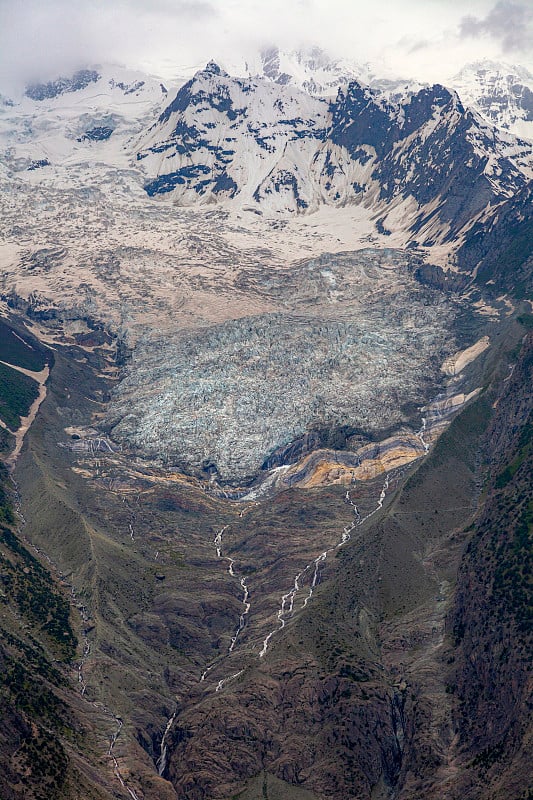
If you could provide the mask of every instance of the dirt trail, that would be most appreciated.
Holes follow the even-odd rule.
[[[50,374],[49,366],[47,364],[41,371],[35,372],[0,360],[0,363],[13,369],[35,380],[39,385],[39,395],[31,406],[28,415],[22,418],[20,426],[14,434],[15,438],[15,446],[13,450],[5,460],[5,463],[9,470],[12,470],[20,453],[25,435],[33,423],[35,419],[41,404],[44,400],[47,394],[46,383]]]

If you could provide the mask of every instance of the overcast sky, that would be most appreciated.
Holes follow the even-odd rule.
[[[110,61],[147,70],[171,79],[186,67],[201,65],[212,57],[228,65],[258,48],[272,44],[293,48],[317,43],[333,54],[375,64],[378,71],[429,81],[445,81],[466,62],[487,58],[510,61],[533,68],[533,2],[525,0],[342,0],[0,0],[0,87],[5,89],[16,80],[48,79],[78,67]]]

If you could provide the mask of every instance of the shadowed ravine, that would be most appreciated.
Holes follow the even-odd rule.
[[[58,345],[45,399],[29,432],[15,469],[25,523],[24,534],[60,577],[71,600],[80,643],[70,674],[82,703],[99,715],[94,729],[102,760],[102,784],[131,798],[196,798],[228,800],[239,793],[254,800],[264,790],[288,798],[430,797],[435,785],[466,775],[453,735],[456,702],[447,690],[451,670],[446,622],[467,528],[479,505],[480,445],[493,403],[479,387],[491,381],[490,398],[514,381],[516,368],[490,359],[493,351],[479,347],[475,358],[463,357],[461,374],[443,378],[439,395],[411,413],[413,424],[381,441],[356,440],[353,450],[316,449],[292,464],[275,467],[251,487],[227,488],[242,500],[222,498],[222,484],[161,466],[115,444],[99,430],[110,386],[107,350]],[[418,759],[417,752],[429,752],[436,768],[430,774]],[[520,341],[521,326],[510,321],[506,335]],[[499,347],[504,338],[493,331],[490,346]]]

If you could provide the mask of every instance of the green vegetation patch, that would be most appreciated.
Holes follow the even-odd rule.
[[[31,672],[22,661],[0,650],[0,662],[2,666],[2,677],[0,685],[1,692],[10,699],[17,711],[23,712],[29,716],[39,719],[42,723],[59,730],[65,728],[65,716],[68,708],[63,701],[47,686],[45,682]]]
[[[35,380],[7,366],[0,364],[0,417],[7,426],[13,431],[17,430],[21,422],[21,417],[27,416],[32,405],[39,395],[39,385]]]
[[[505,748],[504,743],[501,742],[494,746],[486,748],[477,755],[472,762],[472,766],[480,768],[482,770],[486,770],[493,766],[496,762],[500,760],[504,754]]]
[[[6,322],[0,319],[0,360],[33,371],[42,371],[48,360],[48,354],[45,348],[34,339],[15,332]]]
[[[6,489],[6,483],[8,475],[7,470],[4,464],[0,461],[0,523],[12,524],[14,522],[14,518],[9,496]]]
[[[533,330],[533,314],[525,313],[517,317],[518,322],[522,325],[528,330]]]
[[[58,797],[66,779],[68,760],[65,750],[59,738],[61,734],[73,734],[67,706],[38,675],[34,674],[17,654],[10,654],[0,643],[0,702],[6,719],[15,724],[15,739],[3,745],[11,750],[10,771],[14,769],[18,784],[28,789],[28,795],[37,800],[47,800]],[[3,752],[4,759],[8,753]]]
[[[53,797],[57,797],[57,793],[63,788],[67,777],[68,759],[64,748],[58,738],[38,724],[29,733],[22,743],[17,755],[25,764],[31,773],[31,784],[39,780],[39,786],[32,786],[33,793],[36,800],[49,800]]]
[[[10,652],[17,654],[17,661],[22,663],[34,674],[38,675],[50,683],[56,686],[60,686],[65,684],[65,678],[55,665],[52,664],[43,647],[35,638],[26,633],[26,639],[24,640],[5,629],[0,626],[0,651],[4,644],[6,649],[9,648]]]
[[[528,421],[521,431],[520,438],[518,445],[518,453],[511,463],[498,475],[495,484],[497,489],[501,489],[509,483],[530,453],[533,440],[533,423],[530,416]]]
[[[525,635],[533,631],[533,612],[531,576],[531,570],[533,534],[533,500],[522,506],[521,511],[512,528],[510,541],[500,547],[497,553],[497,566],[495,571],[493,587],[493,595],[499,602],[499,607],[514,616],[518,627]],[[518,495],[515,500],[520,503],[521,499]]]
[[[62,659],[68,661],[75,655],[77,641],[70,623],[70,604],[55,587],[51,575],[42,565],[22,544],[10,529],[2,526],[0,530],[0,583],[5,594],[0,599],[6,602],[10,599],[15,601],[21,614],[34,624],[39,625],[41,631],[49,638]]]
[[[447,465],[453,459],[460,463],[464,463],[473,470],[476,454],[476,449],[479,438],[485,431],[491,416],[490,402],[485,393],[481,394],[475,401],[470,403],[452,422],[448,429],[444,431],[428,456],[408,479],[404,486],[404,494],[422,485],[427,480],[431,486],[433,469]]]
[[[531,297],[532,280],[531,269],[531,243],[533,239],[533,221],[529,219],[507,228],[504,241],[499,243],[495,241],[495,246],[482,259],[476,278],[477,283],[486,283],[489,279],[494,281],[496,291],[506,290],[517,299],[526,299]]]

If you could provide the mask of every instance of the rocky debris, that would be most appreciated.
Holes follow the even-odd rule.
[[[397,268],[398,255],[389,250],[387,258],[370,251],[352,257],[323,257],[273,275],[264,289],[277,304],[292,308],[293,312],[267,314],[230,321],[196,331],[179,331],[164,340],[153,337],[138,346],[114,395],[103,425],[113,438],[162,463],[174,464],[199,475],[215,474],[223,481],[240,481],[252,478],[279,451],[291,443],[315,430],[338,430],[344,426],[374,432],[400,425],[406,418],[401,409],[406,403],[420,404],[439,381],[436,368],[453,345],[449,332],[451,310],[440,295],[423,290]]]
[[[290,625],[279,631],[265,659],[238,671],[230,667],[220,692],[193,695],[180,705],[168,738],[169,755],[167,773],[180,797],[225,798],[260,790],[262,770],[285,783],[279,797],[297,798],[300,789],[318,797],[339,800],[396,796],[402,800],[466,797],[474,799],[521,797],[527,784],[527,668],[523,632],[526,608],[520,586],[505,572],[509,566],[526,578],[525,561],[507,559],[505,526],[499,518],[490,535],[506,562],[494,561],[500,593],[506,581],[510,595],[486,615],[487,570],[475,557],[478,537],[475,531],[459,576],[461,591],[447,632],[445,619],[453,602],[453,583],[465,543],[472,534],[470,524],[480,493],[481,445],[496,436],[494,465],[500,482],[530,475],[530,449],[523,433],[531,402],[527,390],[531,382],[530,359],[519,365],[515,383],[509,378],[506,404],[501,397],[492,426],[488,427],[495,395],[477,397],[456,419],[430,455],[390,501],[386,511],[340,552],[333,575],[323,579],[306,613],[296,614]],[[503,624],[505,643],[494,632],[508,616],[509,602],[514,603],[511,622]],[[453,626],[457,614],[468,621],[465,631]],[[508,442],[519,444],[520,464]],[[308,501],[299,510],[314,519]],[[528,507],[517,505],[517,517]],[[452,644],[449,633],[461,640]],[[491,697],[497,692],[498,707]]]
[[[50,160],[46,159],[40,159],[32,160],[27,168],[28,171],[32,171],[43,168],[43,167],[50,166]]]
[[[86,131],[82,136],[78,137],[77,141],[81,142],[86,141],[107,141],[111,136],[113,132],[113,128],[108,126],[103,125],[101,126],[97,126]]]

